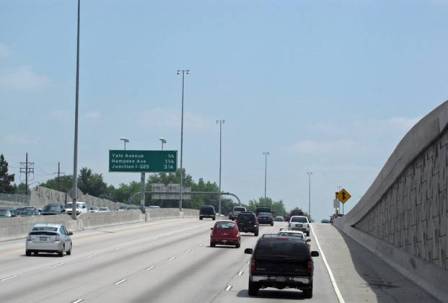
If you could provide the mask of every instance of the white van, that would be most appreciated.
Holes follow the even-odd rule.
[[[76,215],[79,215],[83,213],[88,213],[88,209],[87,204],[86,202],[76,202]],[[72,214],[73,202],[67,202],[65,209],[65,213],[69,215],[71,215]]]

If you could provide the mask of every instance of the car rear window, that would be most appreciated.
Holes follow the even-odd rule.
[[[255,250],[254,255],[256,259],[276,260],[284,260],[305,261],[309,259],[309,251],[308,247],[304,243],[304,242],[297,239],[284,237],[280,237],[276,238],[262,238],[258,243]]]
[[[43,231],[33,231],[28,235],[40,235],[38,236],[42,235],[51,236],[57,235],[57,232]]]
[[[234,210],[237,211],[246,211],[246,209],[242,207],[235,207]]]
[[[58,228],[56,227],[34,227],[32,230],[32,232],[44,231],[53,232],[57,232]]]
[[[267,216],[271,217],[273,215],[271,213],[263,212],[259,213],[259,216]]]
[[[200,213],[207,214],[212,214],[214,213],[214,209],[211,207],[203,207],[200,209]]]
[[[292,222],[307,223],[308,222],[306,217],[294,217],[291,219],[291,223]]]
[[[239,214],[238,219],[238,221],[245,222],[251,222],[255,221],[254,215],[252,214]]]
[[[216,223],[216,228],[219,229],[233,229],[235,227],[235,223],[231,222],[220,222]]]

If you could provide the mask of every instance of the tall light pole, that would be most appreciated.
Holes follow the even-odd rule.
[[[164,150],[164,144],[168,143],[167,142],[167,140],[166,139],[161,137],[161,138],[158,139],[161,141],[161,150]]]
[[[181,75],[182,77],[182,81],[181,102],[181,137],[180,158],[180,194],[179,207],[179,211],[182,212],[183,196],[183,178],[184,180],[183,171],[183,141],[184,119],[184,89],[185,75],[189,75],[189,70],[177,70],[177,75]]]
[[[264,186],[264,198],[266,202],[267,194],[267,159],[269,154],[270,156],[270,153],[268,152],[263,152],[263,154],[265,158],[265,169]]]
[[[219,124],[219,186],[218,205],[218,211],[220,215],[221,213],[221,195],[222,189],[221,191],[222,179],[222,126],[225,122],[225,120],[217,120],[216,123]]]
[[[80,0],[78,0],[77,17],[77,39],[76,62],[76,86],[75,91],[76,89],[75,96],[75,119],[74,142],[73,177],[73,195],[72,214],[72,218],[76,221],[76,204],[78,197],[78,184],[77,180],[78,160],[78,124],[79,102],[79,75],[80,41]]]
[[[308,173],[307,171],[308,179],[309,191],[308,212],[309,219],[311,222],[311,177],[313,173],[310,170]]]
[[[126,147],[127,143],[131,142],[128,140],[130,139],[128,139],[124,137],[120,138],[121,142],[122,140],[123,142],[124,147],[123,145],[124,149],[125,151],[126,149]]]

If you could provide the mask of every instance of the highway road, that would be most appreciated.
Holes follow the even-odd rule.
[[[209,234],[213,221],[200,221],[196,219],[172,219],[143,224],[125,225],[86,231],[75,234],[73,238],[73,254],[62,258],[50,255],[28,257],[24,256],[24,240],[0,242],[0,302],[68,302],[152,302],[189,302],[193,303],[210,302],[220,303],[231,302],[290,302],[295,299],[307,302],[339,302],[337,295],[344,302],[438,302],[361,247],[344,238],[330,225],[315,224],[312,248],[318,251],[317,240],[332,271],[333,284],[322,256],[315,259],[314,296],[311,300],[302,298],[300,291],[276,290],[261,290],[258,298],[249,298],[247,292],[249,255],[244,255],[244,248],[253,247],[257,239],[252,235],[243,235],[241,248],[209,247]],[[274,227],[262,226],[261,233],[277,232],[285,224],[277,223]],[[388,278],[378,277],[384,271]],[[399,290],[405,290],[405,295]]]

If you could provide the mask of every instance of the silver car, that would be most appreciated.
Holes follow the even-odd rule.
[[[40,252],[53,253],[57,253],[61,258],[64,254],[64,251],[67,255],[71,255],[72,249],[72,241],[70,237],[73,233],[68,231],[64,225],[60,224],[35,224],[26,239],[26,256],[30,256],[32,253],[37,254]]]

